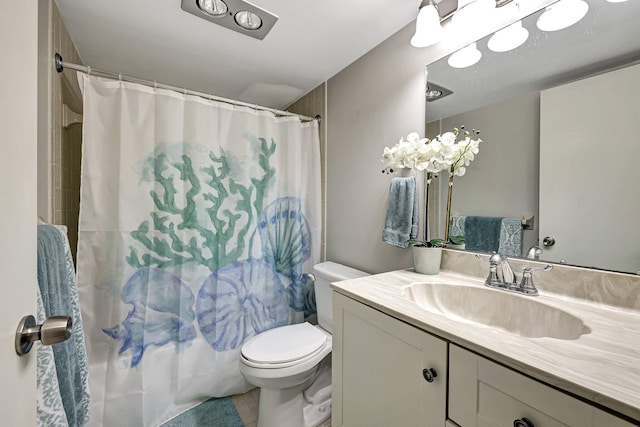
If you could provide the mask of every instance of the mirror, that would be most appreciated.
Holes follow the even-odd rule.
[[[426,136],[430,138],[460,125],[481,130],[482,141],[479,153],[463,177],[454,177],[452,216],[496,216],[516,218],[533,217],[533,228],[522,233],[522,256],[535,244],[543,250],[540,260],[635,273],[640,270],[640,203],[626,203],[638,199],[636,185],[640,178],[632,159],[638,158],[638,131],[633,129],[640,112],[640,65],[635,65],[640,59],[640,28],[634,18],[640,15],[640,2],[609,3],[603,0],[588,0],[588,13],[577,23],[560,31],[542,32],[535,26],[543,10],[524,19],[521,24],[530,32],[527,42],[511,51],[497,53],[487,49],[490,36],[476,43],[483,56],[478,63],[467,68],[453,69],[445,58],[427,66],[427,85],[443,87],[453,92],[436,100],[426,99]],[[447,176],[444,172],[435,195],[439,218],[444,218]],[[600,149],[586,158],[587,146],[585,135],[599,135],[594,144]],[[442,236],[444,220],[428,227]],[[543,246],[544,237],[555,237],[555,246]],[[618,73],[626,73],[630,81],[625,85],[618,84],[621,78]],[[571,141],[576,156],[565,158],[573,152],[566,148]],[[570,227],[575,234],[570,237],[561,234]],[[627,123],[622,131],[616,123],[621,120]]]

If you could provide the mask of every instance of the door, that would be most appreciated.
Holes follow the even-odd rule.
[[[640,65],[635,65],[545,90],[541,92],[540,122],[540,246],[546,236],[556,239],[554,246],[542,246],[543,252],[542,259],[630,272],[640,271],[640,226],[638,220],[640,208],[637,186],[640,181],[640,169],[636,164],[640,154],[640,146],[637,142],[638,112],[640,108]]]
[[[38,21],[38,1],[22,1],[0,0],[0,44],[2,53],[0,77],[0,144],[2,148],[0,157],[0,275],[2,294],[0,298],[0,414],[3,425],[22,427],[35,425],[36,403],[36,351],[20,357],[15,352],[14,343],[16,326],[23,315],[36,313],[36,229],[37,219],[36,196],[37,99]]]

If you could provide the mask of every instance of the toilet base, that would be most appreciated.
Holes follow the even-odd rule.
[[[317,427],[325,421],[331,416],[331,401],[330,386],[328,386],[328,399],[318,403],[310,403],[306,402],[301,391],[296,387],[288,389],[272,389],[262,388],[260,392],[259,413],[257,427]]]
[[[299,385],[294,387],[277,389],[265,387],[261,388],[260,394],[258,427],[317,427],[331,416],[331,356],[329,355],[318,364],[317,369],[306,381]]]
[[[258,423],[258,427],[299,427],[304,425],[303,416],[303,411],[304,401],[300,387],[295,387],[284,389],[277,389],[261,388],[260,393]]]

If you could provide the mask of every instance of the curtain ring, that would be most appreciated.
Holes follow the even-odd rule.
[[[157,81],[154,80],[154,89],[157,89],[158,85],[157,87]]]
[[[118,75],[119,80],[122,82],[122,75],[120,72]]]
[[[87,73],[90,77],[91,73],[91,66],[87,66]]]

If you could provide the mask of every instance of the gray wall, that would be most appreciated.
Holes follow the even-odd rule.
[[[402,137],[413,131],[425,134],[425,66],[464,46],[473,40],[477,40],[516,20],[522,18],[555,0],[543,0],[541,4],[522,4],[516,15],[496,22],[482,21],[461,35],[450,28],[445,32],[445,41],[424,49],[413,48],[409,43],[416,25],[412,22],[329,80],[327,92],[327,260],[343,263],[373,273],[410,267],[412,263],[410,250],[396,248],[381,242],[390,176],[381,174],[382,164],[380,160],[384,147],[394,145]]]
[[[465,175],[461,177],[455,177],[452,196],[452,216],[462,215],[496,216],[520,218],[533,215],[539,220],[538,204],[539,182],[539,152],[540,94],[535,92],[513,98],[500,103],[484,107],[441,120],[442,132],[464,125],[468,129],[474,128],[480,130],[480,151],[468,168]],[[536,243],[538,236],[538,224],[533,230],[525,230],[523,234],[523,252]],[[442,218],[446,207],[448,173],[443,173],[440,188]],[[427,137],[435,137],[428,130]]]
[[[338,262],[372,273],[410,267],[412,263],[410,250],[396,248],[381,241],[389,186],[392,176],[381,173],[383,166],[381,156],[385,146],[392,146],[402,137],[414,131],[424,134],[424,121],[425,59],[420,50],[410,46],[409,42],[414,30],[414,24],[410,24],[328,81],[327,213],[327,260]]]

